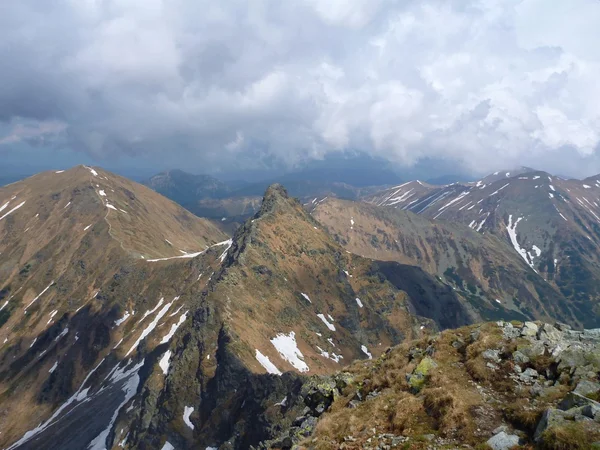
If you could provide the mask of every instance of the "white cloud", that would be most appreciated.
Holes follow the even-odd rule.
[[[207,163],[224,164],[262,156],[291,163],[337,150],[363,150],[407,165],[423,157],[451,158],[474,170],[485,171],[501,166],[524,164],[554,170],[585,160],[579,172],[600,171],[588,158],[594,156],[600,137],[599,39],[600,3],[593,0],[576,0],[559,4],[535,0],[431,0],[406,2],[373,0],[303,0],[247,2],[239,0],[220,2],[182,0],[68,1],[39,7],[39,1],[25,0],[7,6],[0,20],[0,54],[6,68],[0,76],[0,121],[16,124],[63,124],[55,130],[71,146],[96,155],[170,151],[175,147]],[[11,142],[11,136],[0,136],[0,142]]]

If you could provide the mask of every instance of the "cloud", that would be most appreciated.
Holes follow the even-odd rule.
[[[265,161],[292,164],[338,151],[365,151],[401,164],[412,164],[423,158],[445,158],[474,171],[484,172],[500,166],[529,165],[559,172],[569,164],[577,173],[600,171],[597,154],[600,137],[600,85],[596,82],[600,67],[599,32],[600,4],[594,0],[578,0],[551,5],[540,0],[330,0],[272,0],[212,2],[207,0],[61,0],[54,2],[23,0],[5,5],[0,20],[0,57],[4,64],[0,77],[0,120],[16,128],[0,139],[5,144],[40,131],[46,143],[52,136],[63,145],[96,156],[182,154],[199,163],[216,166]]]

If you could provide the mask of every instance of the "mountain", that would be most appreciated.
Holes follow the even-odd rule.
[[[600,207],[598,201],[600,194],[600,175],[583,180],[565,179],[543,172],[525,168],[516,174],[510,171],[499,172],[474,183],[435,186],[415,181],[396,186],[364,198],[368,202],[382,206],[388,206],[412,212],[441,221],[462,223],[481,233],[492,233],[510,243],[516,252],[536,273],[570,300],[569,304],[578,321],[586,326],[595,326],[599,325],[600,277]]]
[[[312,214],[345,248],[353,253],[384,261],[393,261],[422,269],[452,287],[465,307],[469,310],[473,321],[515,318],[558,319],[579,326],[576,316],[570,309],[569,302],[557,289],[552,287],[534,272],[514,251],[511,246],[492,234],[481,234],[459,223],[437,221],[392,207],[381,207],[361,202],[355,202],[336,199],[326,199],[313,207]],[[401,278],[415,280],[414,274],[405,272]]]
[[[357,359],[378,357],[387,347],[440,329],[466,324],[471,320],[453,290],[425,272],[418,275],[429,290],[412,290],[392,280],[395,272],[378,262],[348,253],[279,185],[268,188],[258,213],[230,239],[209,222],[195,216],[150,189],[97,168],[79,167],[67,171],[47,172],[0,189],[1,327],[0,382],[2,410],[0,444],[5,448],[31,449],[130,448],[162,448],[167,441],[181,449],[199,444],[213,446],[228,442],[241,449],[273,437],[281,425],[271,414],[271,405],[302,385],[303,375],[328,374]]]

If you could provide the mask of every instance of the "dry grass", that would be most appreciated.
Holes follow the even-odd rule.
[[[542,435],[542,439],[539,447],[544,450],[588,450],[594,448],[593,444],[600,439],[600,433],[598,430],[588,426],[584,423],[574,423],[561,426],[555,426],[549,429]]]

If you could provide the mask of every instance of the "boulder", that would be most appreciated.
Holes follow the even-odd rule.
[[[496,349],[488,349],[483,352],[482,355],[483,358],[497,363],[501,361],[500,355],[500,351]]]
[[[520,364],[525,364],[529,362],[530,358],[520,351],[516,350],[518,351],[513,352],[512,356],[515,363]]]
[[[545,411],[542,416],[536,428],[534,435],[534,441],[538,442],[546,430],[554,426],[562,425],[566,422],[565,413],[566,412],[551,408]]]
[[[558,405],[558,408],[564,411],[583,406],[590,405],[600,408],[600,403],[584,396],[575,392],[569,392],[565,397]]]
[[[535,341],[530,344],[519,348],[518,350],[529,358],[533,358],[544,355],[546,349],[542,341]]]
[[[424,357],[417,366],[412,373],[407,375],[407,381],[412,391],[415,393],[419,392],[425,384],[426,378],[429,373],[431,369],[435,368],[439,365],[430,357]]]
[[[556,343],[564,340],[563,333],[553,326],[549,324],[545,323],[538,330],[537,336],[539,340],[546,341],[552,343]]]
[[[600,390],[600,385],[599,383],[587,380],[583,380],[578,383],[573,392],[587,397],[589,395],[598,393]]]
[[[539,376],[538,372],[534,369],[530,368],[526,368],[520,375],[519,373],[519,378],[522,382],[530,384],[534,382]]]
[[[534,337],[538,334],[539,329],[538,325],[533,322],[525,322],[520,332],[521,336],[526,337]]]
[[[515,446],[519,445],[519,437],[516,435],[512,435],[508,434],[504,431],[501,431],[487,441],[487,445],[494,450],[508,450]]]

